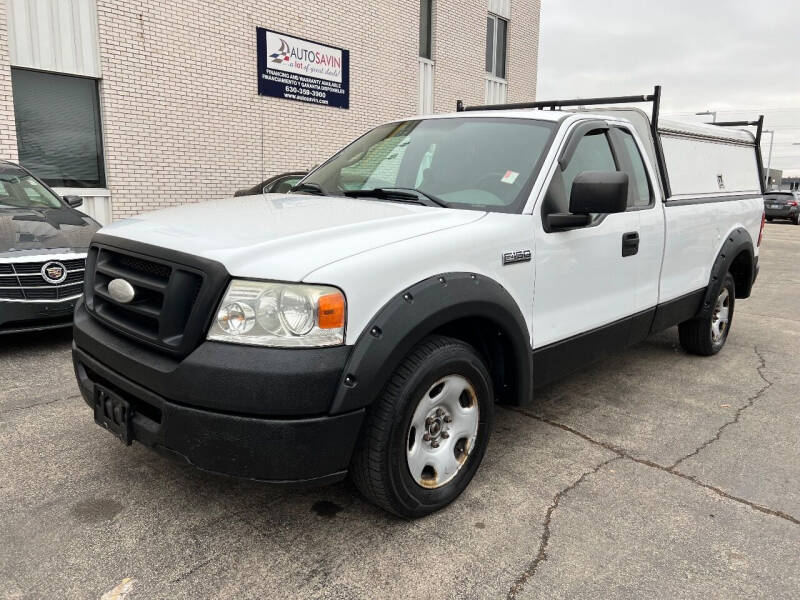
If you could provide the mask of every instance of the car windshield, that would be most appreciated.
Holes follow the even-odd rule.
[[[33,177],[24,171],[16,167],[5,165],[0,165],[0,209],[5,208],[61,208],[62,204],[58,198]]]
[[[530,192],[556,128],[553,122],[503,117],[471,117],[401,121],[377,127],[344,149],[302,181],[329,195],[340,195],[361,190],[386,189],[417,190],[451,207],[503,212],[520,212]],[[410,201],[408,194],[397,200]]]

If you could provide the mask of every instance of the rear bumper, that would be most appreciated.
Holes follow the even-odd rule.
[[[364,416],[364,409],[337,415],[327,414],[348,353],[348,348],[331,348],[327,355],[314,350],[272,349],[206,342],[179,363],[135,345],[97,324],[79,304],[76,314],[73,348],[73,361],[80,390],[88,405],[94,407],[96,385],[111,390],[129,403],[132,409],[131,432],[133,440],[163,453],[178,457],[203,470],[239,477],[277,483],[324,483],[340,479],[345,476]],[[306,413],[286,412],[292,405],[299,405]]]
[[[794,219],[800,211],[800,207],[787,207],[783,208],[765,208],[765,214],[767,218],[779,218]]]
[[[23,301],[0,301],[0,335],[4,334],[51,329],[71,326],[73,314],[78,299],[62,301],[45,302]]]

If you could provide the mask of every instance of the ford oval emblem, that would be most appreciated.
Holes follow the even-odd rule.
[[[130,303],[135,298],[135,290],[131,284],[124,279],[118,278],[109,282],[108,287],[108,294],[117,302],[124,304]]]

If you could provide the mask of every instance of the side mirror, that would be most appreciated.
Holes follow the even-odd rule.
[[[67,195],[62,197],[63,199],[70,207],[75,208],[82,206],[84,201],[82,197],[77,195]]]
[[[576,215],[586,215],[592,213],[599,213],[603,214],[624,212],[627,207],[629,178],[627,173],[616,171],[584,171],[574,179],[571,190],[569,208],[570,213]]]

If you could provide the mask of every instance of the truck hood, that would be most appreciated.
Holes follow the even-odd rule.
[[[347,257],[413,237],[467,224],[480,219],[486,213],[477,211],[436,208],[394,202],[324,196],[267,194],[226,199],[166,209],[117,222],[102,229],[101,233],[170,249],[218,261],[234,276],[291,281],[301,281],[314,270]]]

